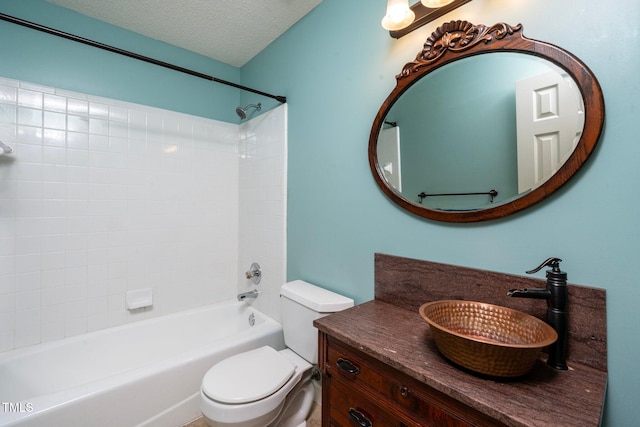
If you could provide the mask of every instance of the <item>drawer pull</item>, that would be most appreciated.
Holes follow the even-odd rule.
[[[354,408],[350,408],[349,411],[349,415],[352,421],[361,427],[372,427],[373,425],[371,421],[362,413]]]
[[[345,359],[339,358],[336,363],[337,367],[343,371],[344,371],[350,374],[357,375],[360,371],[360,369],[354,364],[350,361]]]
[[[408,387],[404,386],[401,386],[400,389],[400,393],[402,397],[407,398],[409,395],[409,391]]]

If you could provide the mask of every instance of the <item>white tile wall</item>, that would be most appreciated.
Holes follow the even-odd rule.
[[[286,107],[278,108],[243,125],[241,145],[239,126],[158,109],[0,78],[0,140],[13,147],[14,153],[0,156],[0,352],[236,297],[238,287],[246,284],[238,275],[248,267],[247,260],[262,259],[273,283],[284,281],[284,244],[286,136]],[[154,307],[131,312],[125,309],[125,291],[149,287],[154,291]],[[250,247],[245,255],[239,246],[241,239]],[[249,235],[258,236],[256,241],[244,238]]]

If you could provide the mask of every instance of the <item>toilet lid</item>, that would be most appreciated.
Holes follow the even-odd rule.
[[[295,370],[295,365],[271,347],[266,346],[232,356],[218,363],[208,371],[203,380],[202,391],[210,398],[219,402],[234,404],[246,403],[258,400],[270,395],[281,388],[292,376]]]

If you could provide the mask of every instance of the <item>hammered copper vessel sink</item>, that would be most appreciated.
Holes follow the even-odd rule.
[[[460,300],[441,300],[423,304],[418,311],[429,325],[437,347],[442,354],[457,365],[478,373],[498,377],[517,377],[525,375],[532,369],[542,349],[557,341],[557,333],[550,325],[535,317],[517,310],[485,303]]]

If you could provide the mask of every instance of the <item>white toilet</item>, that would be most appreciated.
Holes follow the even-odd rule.
[[[268,346],[234,355],[214,365],[203,377],[200,394],[200,408],[208,424],[213,427],[241,426],[246,427],[305,427],[314,398],[314,387],[311,380],[312,364],[317,364],[317,330],[312,326],[313,319],[354,306],[353,300],[300,280],[287,283],[281,287],[281,304],[284,338],[287,349],[278,351]]]

